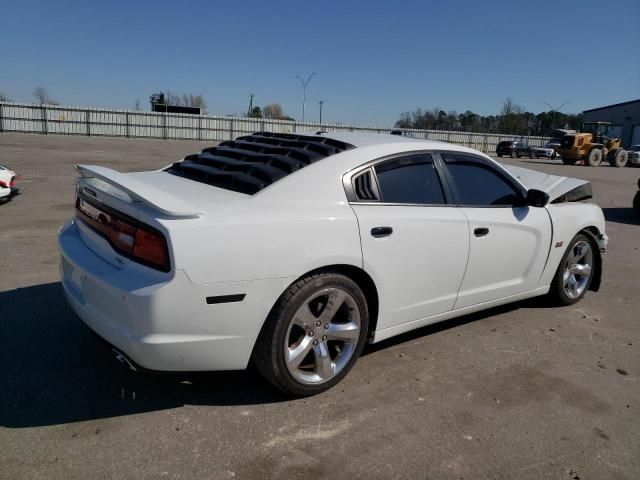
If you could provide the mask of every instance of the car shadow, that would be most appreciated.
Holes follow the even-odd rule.
[[[526,163],[550,165],[554,165],[565,166],[561,159],[521,159],[521,163]],[[568,166],[573,166],[571,165],[565,165]]]
[[[602,209],[605,217],[606,221],[624,224],[633,225],[640,225],[640,215],[636,212],[634,208],[628,207],[608,207]]]
[[[60,283],[56,282],[8,291],[0,292],[0,363],[2,370],[0,381],[0,426],[15,428],[62,424],[86,420],[121,416],[173,408],[185,405],[213,405],[262,404],[287,400],[286,396],[273,388],[253,370],[239,372],[173,373],[133,372],[116,360],[108,345],[103,342],[78,319],[67,304]]]
[[[422,337],[434,334],[491,317],[524,308],[543,309],[559,307],[546,296],[542,296],[528,299],[491,308],[481,311],[429,325],[404,333],[374,344],[368,344],[365,348],[362,354],[363,356],[397,345],[415,340]]]
[[[0,363],[2,370],[0,381],[0,426],[11,428],[23,428],[53,425],[104,418],[116,417],[193,405],[220,406],[264,404],[292,400],[270,385],[254,370],[227,372],[187,372],[183,373],[133,372],[116,360],[113,352],[76,317],[67,304],[60,283],[56,282],[0,292]],[[529,305],[521,302],[462,317],[422,328],[367,347],[364,356],[410,340]],[[544,303],[538,300],[530,306],[544,307]]]

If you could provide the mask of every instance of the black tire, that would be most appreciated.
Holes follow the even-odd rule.
[[[578,161],[575,159],[573,159],[562,157],[562,160],[563,164],[568,165],[573,165]]]
[[[502,154],[498,153],[497,152],[497,156],[501,158],[502,156]]]
[[[608,160],[611,166],[616,167],[624,167],[627,163],[628,157],[628,153],[623,149],[614,149],[608,156]]]
[[[587,235],[579,233],[570,242],[560,262],[550,287],[548,296],[554,304],[561,306],[568,306],[576,303],[583,298],[589,288],[595,273],[595,250],[597,247]],[[565,270],[567,266],[568,258],[576,245],[581,242],[587,242],[593,251],[593,261],[591,267],[591,272],[585,287],[578,297],[572,298],[566,293],[563,284]]]
[[[587,155],[585,161],[585,165],[589,166],[594,167],[600,166],[603,157],[602,150],[598,148],[592,148]]]
[[[635,195],[633,201],[633,207],[638,215],[640,215],[640,191],[637,191]]]
[[[281,390],[292,396],[301,397],[318,394],[331,388],[344,378],[356,362],[362,351],[366,342],[368,331],[368,308],[366,300],[362,291],[354,281],[344,275],[335,273],[322,273],[305,277],[293,284],[285,291],[271,311],[263,327],[255,345],[252,357],[253,362],[259,371],[268,381]],[[285,342],[289,326],[299,308],[311,297],[316,293],[327,288],[336,288],[346,291],[354,300],[359,310],[360,322],[360,333],[354,350],[346,365],[334,376],[323,383],[315,384],[306,384],[294,378],[287,366],[285,359]]]

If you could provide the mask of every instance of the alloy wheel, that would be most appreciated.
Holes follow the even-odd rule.
[[[355,351],[360,336],[361,326],[360,312],[355,298],[344,289],[336,287],[328,287],[314,293],[305,300],[292,317],[285,338],[284,352],[287,369],[296,380],[304,384],[315,385],[327,382],[337,375],[349,362]]]
[[[574,299],[579,297],[583,294],[587,287],[592,274],[593,266],[593,252],[590,245],[587,241],[581,240],[574,244],[566,260],[563,273],[563,288],[564,292],[569,298]]]

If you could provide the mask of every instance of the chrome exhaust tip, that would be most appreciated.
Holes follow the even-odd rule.
[[[125,364],[131,370],[135,372],[139,371],[123,352],[121,352],[115,348],[112,348],[113,353],[114,352],[116,360],[117,360],[121,363]]]

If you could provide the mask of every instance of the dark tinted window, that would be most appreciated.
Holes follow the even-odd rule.
[[[518,190],[497,171],[492,167],[462,156],[442,155],[457,191],[460,203],[464,205],[476,205],[480,206],[497,205],[515,205],[519,200]]]
[[[430,155],[422,154],[408,156],[389,161],[375,167],[383,202],[390,203],[437,204],[445,204],[442,187]]]
[[[499,146],[503,147],[510,146],[515,142],[509,141],[503,141],[499,143]]]

